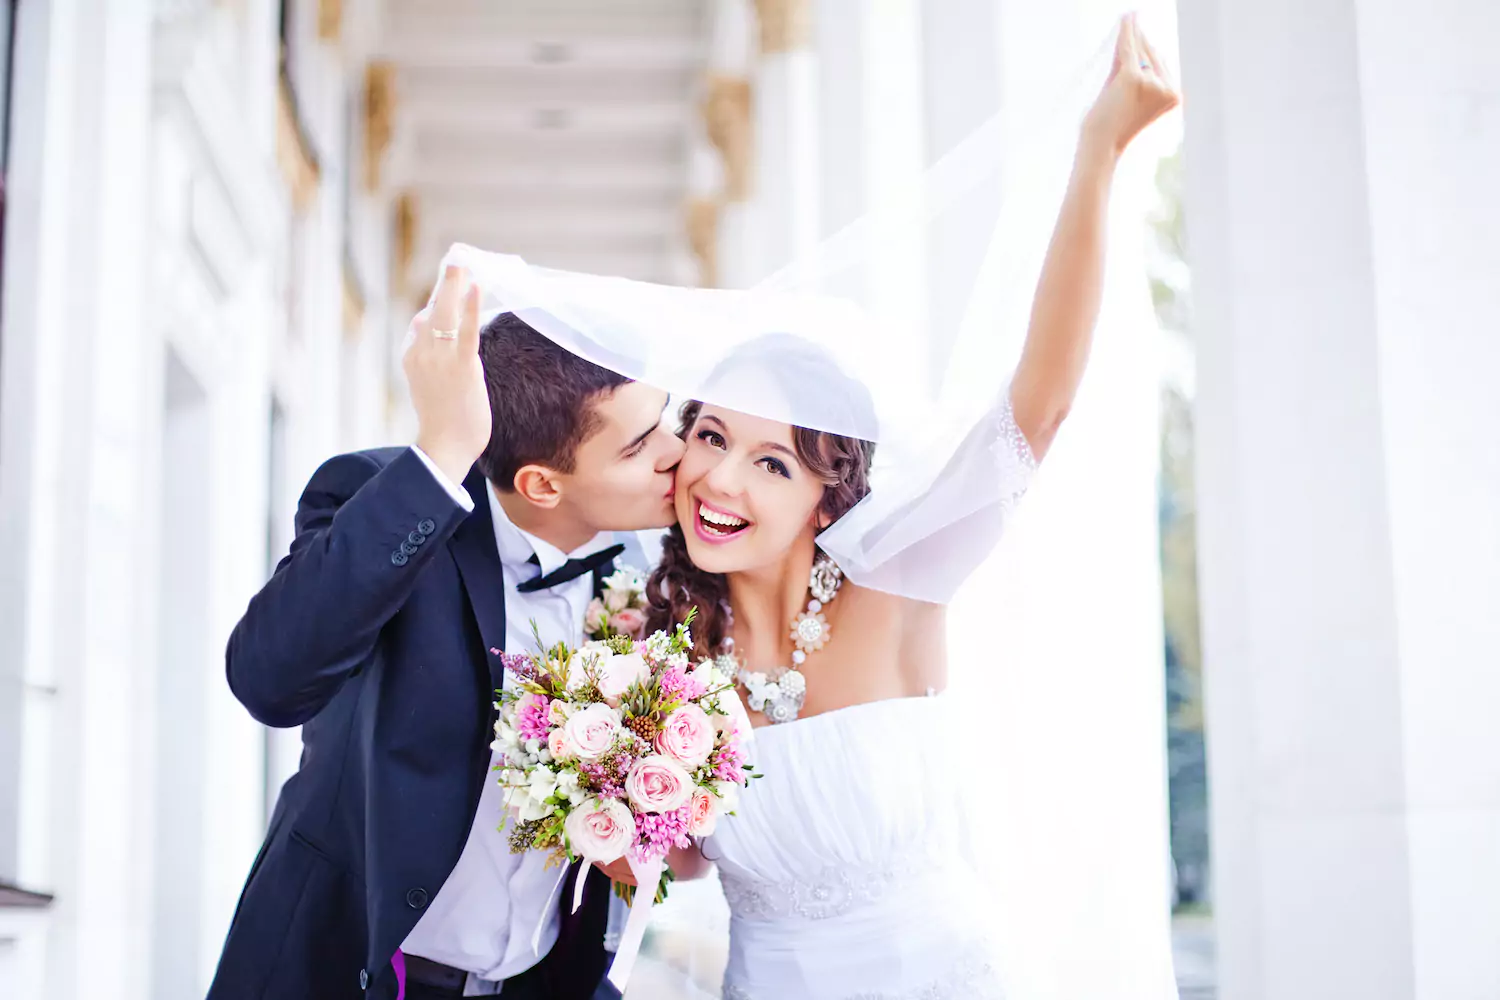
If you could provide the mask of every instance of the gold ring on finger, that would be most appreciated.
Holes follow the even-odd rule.
[[[459,332],[457,328],[444,330],[434,328],[431,332],[434,338],[445,341],[456,341],[459,336]]]

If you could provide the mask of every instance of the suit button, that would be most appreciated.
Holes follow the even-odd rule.
[[[420,910],[426,906],[428,902],[428,894],[423,888],[412,888],[406,895],[406,901],[411,908]]]
[[[419,546],[426,542],[427,536],[417,531],[413,531],[408,536],[407,541],[415,546]]]
[[[360,989],[363,991],[368,989],[368,974],[366,970],[362,969],[359,975]]]
[[[417,526],[417,531],[424,536],[429,536],[435,533],[437,527],[435,521],[429,518],[420,521]]]
[[[390,559],[393,565],[400,567],[406,566],[409,561],[409,557],[407,553],[398,550],[392,553]]]
[[[418,546],[406,540],[403,540],[400,546],[400,551],[409,556],[414,554],[417,552]]]

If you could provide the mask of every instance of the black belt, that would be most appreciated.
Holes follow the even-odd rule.
[[[407,980],[436,989],[455,991],[461,995],[470,974],[464,970],[411,954],[404,954]],[[527,996],[541,996],[542,974],[540,964],[501,984],[500,990],[490,996],[518,997],[522,1000]]]
[[[451,966],[415,955],[405,954],[406,975],[408,980],[427,986],[440,989],[462,991],[468,979],[468,972]]]

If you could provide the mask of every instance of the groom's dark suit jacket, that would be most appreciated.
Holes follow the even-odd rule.
[[[499,655],[506,632],[502,575],[483,477],[475,470],[464,484],[476,503],[466,514],[410,449],[386,449],[334,457],[315,473],[301,497],[291,552],[251,603],[227,644],[227,671],[230,688],[256,719],[272,727],[304,726],[301,768],[282,789],[264,845],[247,878],[208,1000],[339,1000],[397,995],[391,958],[451,872],[470,832],[490,758],[493,691],[503,682]],[[603,941],[609,893],[607,879],[591,870],[585,905],[575,917],[564,910],[562,935],[544,965],[552,996],[589,997],[605,970]],[[571,902],[571,878],[562,898]]]

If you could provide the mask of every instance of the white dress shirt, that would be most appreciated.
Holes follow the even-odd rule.
[[[554,945],[560,927],[556,894],[564,869],[546,868],[544,852],[510,853],[508,833],[498,830],[505,818],[500,787],[491,774],[487,774],[473,826],[457,864],[401,947],[402,951],[470,972],[466,996],[498,992],[500,982],[533,967]],[[486,489],[504,579],[507,652],[534,650],[533,620],[544,643],[580,644],[586,608],[594,593],[590,574],[541,592],[519,593],[516,585],[613,544],[613,536],[604,532],[569,554],[513,525],[492,489]],[[454,485],[420,449],[413,448],[437,479],[466,511],[474,507],[467,491]],[[539,923],[544,926],[536,951],[531,944]]]

